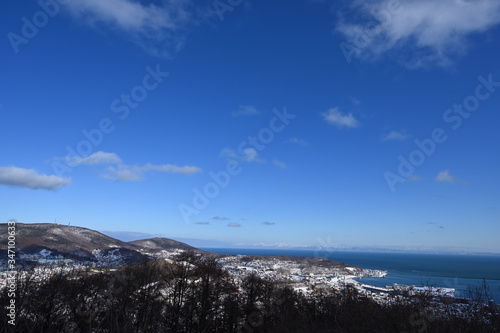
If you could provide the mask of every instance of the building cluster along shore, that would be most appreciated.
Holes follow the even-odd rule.
[[[387,271],[377,270],[363,269],[359,267],[350,267],[343,264],[336,263],[323,258],[305,258],[283,257],[260,257],[240,255],[222,257],[218,261],[229,273],[237,278],[241,278],[253,273],[264,279],[288,284],[298,291],[307,294],[311,293],[315,290],[324,289],[338,289],[346,285],[358,285],[354,278],[371,277],[385,277]]]
[[[198,252],[195,256],[215,256],[217,263],[230,274],[237,285],[241,285],[244,278],[252,274],[266,280],[291,287],[295,291],[311,298],[318,294],[333,293],[342,293],[348,288],[355,290],[360,297],[367,297],[381,304],[389,305],[407,301],[412,301],[425,295],[435,306],[432,308],[448,311],[452,308],[457,312],[461,312],[467,305],[467,299],[456,297],[454,288],[439,288],[431,286],[410,286],[394,284],[382,287],[362,283],[364,277],[385,278],[388,272],[384,270],[376,270],[350,266],[346,264],[319,257],[252,256],[244,255],[224,255]],[[42,281],[57,273],[66,272],[73,270],[83,270],[99,272],[103,267],[113,271],[123,264],[124,260],[118,251],[112,250],[105,256],[102,251],[93,251],[96,260],[90,261],[81,261],[73,260],[60,256],[51,256],[49,251],[43,250],[39,253],[20,256],[26,262],[36,263],[35,274],[35,281]],[[172,263],[180,258],[185,250],[179,249],[166,250],[146,252],[143,253],[151,258],[162,258],[166,261]],[[7,272],[0,272],[0,290],[7,285]],[[487,306],[494,311],[500,311],[500,306],[490,302]],[[17,275],[22,278],[24,272],[20,271]]]

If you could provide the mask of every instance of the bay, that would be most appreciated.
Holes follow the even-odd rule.
[[[458,297],[467,297],[469,290],[480,286],[484,278],[488,285],[493,299],[496,303],[500,305],[500,256],[494,255],[446,254],[370,252],[353,252],[343,251],[280,249],[238,249],[206,248],[206,250],[214,253],[271,256],[313,257],[318,256],[345,263],[351,266],[358,266],[371,269],[386,270],[389,274],[384,278],[362,278],[357,281],[376,286],[383,286],[396,284],[407,285],[431,285],[444,288],[454,288]]]

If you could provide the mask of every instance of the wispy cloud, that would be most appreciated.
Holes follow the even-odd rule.
[[[236,153],[233,149],[227,148],[222,149],[220,153],[220,157],[231,158],[241,160],[247,162],[263,162],[263,160],[259,158],[258,157],[258,153],[256,149],[254,148],[249,148],[251,147],[243,149],[240,153],[241,154]]]
[[[235,245],[248,248],[249,247],[264,248],[309,248],[312,246],[304,244],[283,243],[237,243],[233,245]]]
[[[121,182],[124,181],[139,181],[144,179],[143,175],[147,172],[152,172],[152,171],[164,173],[169,173],[187,175],[191,175],[202,171],[199,167],[191,166],[180,166],[167,164],[159,165],[151,164],[147,164],[143,166],[133,166],[122,164],[120,164],[116,167],[110,166],[107,170],[108,172],[102,176],[105,178],[110,179]]]
[[[429,222],[426,224],[432,225],[436,225],[434,226],[438,229],[444,229],[445,227],[441,225],[439,225],[435,222]],[[428,231],[430,231],[429,229]]]
[[[208,225],[211,223],[207,222],[196,222],[193,224],[202,225]]]
[[[234,116],[252,116],[261,114],[261,111],[257,110],[255,107],[248,105],[246,106],[240,106],[239,109],[231,114]]]
[[[101,172],[101,178],[109,179],[120,182],[131,181],[140,181],[144,180],[144,174],[148,172],[154,172],[190,175],[202,172],[201,168],[194,166],[184,165],[186,166],[180,166],[169,164],[162,164],[158,165],[149,163],[141,166],[139,165],[131,165],[125,164],[119,156],[115,153],[99,151],[86,157],[73,156],[69,158],[69,162],[75,165],[86,165],[90,166],[109,165],[105,172]],[[55,160],[60,160],[64,158],[55,158]]]
[[[357,106],[361,104],[361,101],[351,96],[349,98],[354,105]]]
[[[144,180],[143,175],[140,171],[134,170],[126,166],[122,166],[118,167],[108,167],[107,172],[101,175],[103,178],[113,180],[119,182],[136,181],[140,181]]]
[[[296,144],[302,146],[307,146],[307,142],[305,140],[294,137],[289,139],[284,143],[289,143]]]
[[[500,22],[500,2],[496,0],[477,0],[473,1],[455,0],[410,0],[402,2],[398,9],[394,5],[394,0],[383,0],[367,1],[357,0],[352,2],[354,12],[347,15],[339,14],[336,30],[343,34],[351,45],[354,56],[364,59],[373,60],[390,53],[410,68],[432,65],[446,66],[451,64],[456,54],[465,54],[468,44],[468,36],[486,31]],[[385,17],[374,17],[372,13],[386,13]],[[391,14],[387,8],[393,9]]]
[[[3,185],[35,189],[56,190],[69,185],[72,180],[68,178],[64,178],[53,175],[40,174],[32,169],[26,169],[13,166],[7,167],[0,167],[0,185]]]
[[[74,16],[87,22],[93,27],[109,27],[119,32],[125,33],[127,37],[150,52],[160,56],[169,56],[181,49],[184,43],[187,28],[200,22],[214,13],[209,10],[202,10],[194,6],[192,1],[165,0],[160,2],[145,4],[144,2],[129,0],[71,0],[65,6]]]
[[[141,232],[121,231],[117,231],[101,230],[102,233],[111,237],[116,238],[123,241],[132,241],[141,239],[146,239],[158,237],[164,237],[164,235],[162,234],[145,233]]]
[[[227,217],[218,216],[214,216],[213,219],[216,220],[224,221],[225,220],[229,220],[229,218]]]
[[[413,174],[408,177],[407,177],[405,181],[408,182],[418,181],[422,181],[423,179],[423,178],[416,174]]]
[[[280,161],[276,159],[273,159],[272,161],[273,165],[274,165],[280,168],[286,169],[287,167],[287,165],[283,162]]]
[[[243,153],[242,158],[246,161],[258,161],[258,153],[256,149],[254,148],[246,148],[243,150],[244,154]]]
[[[242,224],[231,222],[226,225],[229,227],[241,227],[241,225]]]
[[[264,221],[266,222],[262,222],[262,224],[269,226],[277,224],[274,222]]]
[[[396,140],[402,141],[410,137],[404,130],[402,131],[392,131],[384,136],[381,141],[385,141]]]
[[[72,162],[76,164],[92,165],[109,164],[118,164],[123,163],[119,156],[115,153],[109,153],[101,151],[97,152],[92,154],[86,157],[73,157]]]
[[[359,126],[359,123],[354,117],[351,113],[347,114],[343,114],[343,113],[339,111],[338,107],[336,107],[331,109],[326,112],[321,114],[324,120],[330,124],[336,126],[340,128],[344,127],[355,128]]]
[[[202,171],[199,167],[191,166],[180,166],[167,164],[159,165],[150,164],[146,164],[145,166],[139,168],[142,172],[151,171],[155,171],[167,173],[173,173],[186,175],[190,175],[201,172]]]

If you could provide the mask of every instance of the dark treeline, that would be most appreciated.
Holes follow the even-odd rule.
[[[471,306],[466,318],[450,309],[446,316],[434,314],[428,298],[424,296],[411,300],[404,299],[395,305],[381,305],[357,294],[355,288],[349,288],[337,293],[317,291],[312,295],[303,295],[295,292],[290,287],[262,279],[255,275],[246,276],[238,287],[230,275],[218,265],[214,258],[197,256],[193,253],[184,253],[174,261],[154,260],[138,265],[121,268],[115,271],[103,270],[98,273],[90,271],[74,271],[70,273],[55,273],[39,282],[33,272],[17,280],[16,305],[16,326],[8,325],[6,307],[10,299],[5,290],[0,294],[2,331],[11,332],[195,332],[294,332],[299,333],[312,332],[498,332],[500,325],[499,314],[493,315]]]

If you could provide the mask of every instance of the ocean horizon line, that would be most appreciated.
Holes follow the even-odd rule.
[[[382,248],[378,249],[358,247],[346,248],[325,248],[303,247],[245,247],[233,246],[235,247],[227,246],[200,246],[199,249],[206,250],[214,249],[221,250],[252,250],[299,251],[306,251],[323,253],[336,252],[374,253],[412,254],[433,255],[449,255],[468,256],[466,255],[475,256],[495,256],[500,257],[500,252],[487,252],[475,251],[459,250],[455,251],[451,250],[420,250],[398,249],[392,249]]]

